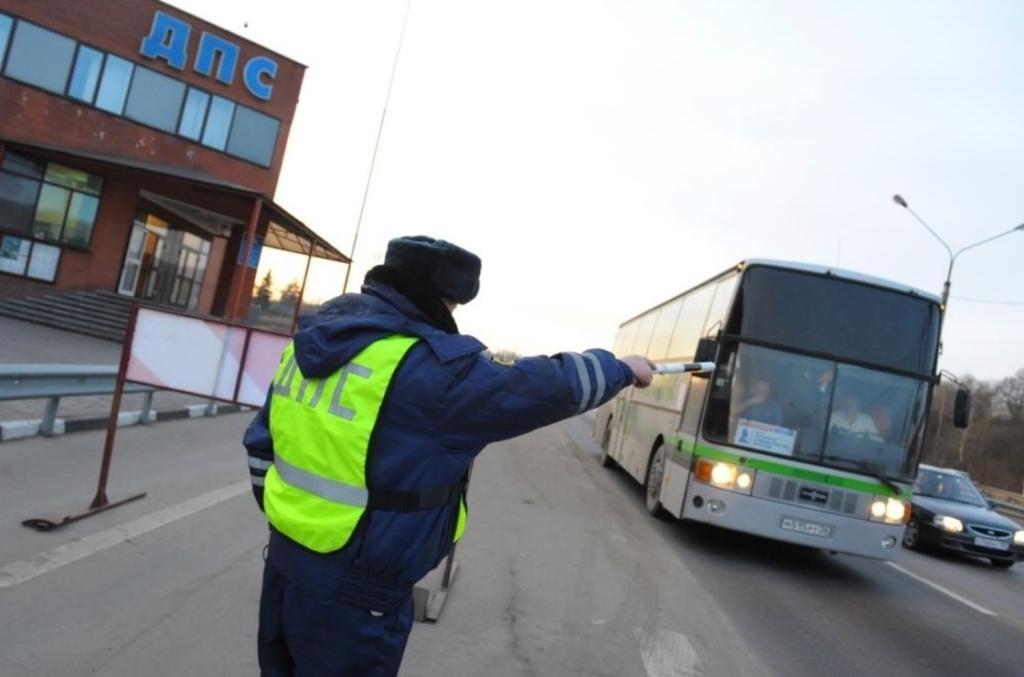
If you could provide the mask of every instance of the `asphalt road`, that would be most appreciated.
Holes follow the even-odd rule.
[[[696,675],[1020,675],[1024,654],[1024,566],[1003,572],[973,561],[905,553],[898,566],[804,550],[709,528],[652,519],[644,511],[641,490],[624,474],[599,467],[587,421],[579,418],[491,448],[477,462],[471,493],[471,523],[459,552],[460,570],[439,623],[414,628],[402,676],[549,675],[614,675],[648,677]],[[0,675],[256,675],[254,641],[264,525],[245,487],[246,467],[238,441],[247,415],[212,418],[121,430],[111,483],[111,499],[145,489],[148,498],[50,534],[33,533],[17,525],[26,516],[63,514],[85,506],[91,497],[102,438],[97,432],[0,444]]]

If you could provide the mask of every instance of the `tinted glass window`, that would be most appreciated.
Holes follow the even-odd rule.
[[[38,178],[42,178],[46,167],[46,162],[38,161],[9,150],[4,155],[3,166],[3,170],[13,172],[27,176]]]
[[[26,273],[28,277],[42,280],[52,282],[55,278],[61,250],[57,247],[36,242],[33,244],[30,258],[28,268]]]
[[[39,194],[39,198],[35,214],[33,233],[37,238],[55,241],[59,241],[71,193],[65,189],[48,184],[43,184]]]
[[[629,350],[630,354],[646,355],[649,347],[655,321],[657,317],[657,313],[648,313],[637,320],[638,326],[637,333],[633,343]]]
[[[735,317],[739,335],[778,345],[920,374],[932,372],[937,341],[939,314],[937,305],[926,300],[867,285],[809,274],[762,267],[752,267],[747,270],[741,290],[742,306]]]
[[[279,123],[276,119],[243,106],[237,106],[227,146],[227,152],[236,156],[264,166],[269,166],[271,161],[276,141]]]
[[[48,163],[44,179],[48,182],[53,183],[72,189],[87,192],[98,195],[102,187],[102,179],[98,176],[79,170],[54,163]]]
[[[189,88],[178,129],[178,134],[195,141],[200,140],[202,128],[210,98],[205,92]]]
[[[3,56],[6,52],[11,30],[13,26],[13,20],[7,15],[0,14],[0,65],[2,65]]]
[[[185,90],[184,83],[151,70],[139,67],[135,71],[131,84],[124,113],[126,117],[167,132],[172,133],[176,131],[179,113],[182,106]]]
[[[224,150],[227,144],[228,134],[235,108],[235,103],[220,97],[214,96],[211,101],[202,140],[203,144],[219,150]]]
[[[701,336],[715,289],[715,285],[710,285],[690,293],[684,300],[682,309],[676,325],[668,352],[670,357],[690,358],[695,354],[698,340]]]
[[[123,113],[128,87],[132,77],[134,66],[131,62],[108,53],[105,61],[95,104],[97,108],[119,115]]]
[[[667,353],[671,336],[675,326],[682,303],[680,299],[663,307],[659,310],[647,356],[651,359],[657,360],[669,357]]]
[[[102,53],[83,45],[80,46],[68,89],[68,95],[88,103],[92,102],[99,80],[103,59]]]
[[[5,73],[10,77],[58,94],[63,94],[67,83],[76,44],[73,40],[25,21],[19,21],[15,28],[5,69]]]
[[[0,176],[0,228],[26,235],[30,234],[39,187],[39,181],[4,172]]]
[[[81,247],[87,247],[89,243],[92,227],[95,220],[100,200],[95,196],[82,193],[74,192],[71,197],[67,214],[66,223],[62,239],[65,243]]]
[[[31,241],[9,235],[3,235],[0,241],[0,272],[4,272],[19,275],[24,274],[27,264]]]
[[[724,331],[726,319],[726,314],[729,310],[739,278],[739,274],[734,274],[718,283],[713,301],[702,334],[704,337],[716,324]]]

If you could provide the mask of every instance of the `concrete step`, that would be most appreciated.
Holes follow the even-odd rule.
[[[115,320],[123,324],[127,323],[130,311],[116,307],[107,305],[101,302],[95,302],[87,298],[67,296],[52,295],[43,297],[32,297],[31,302],[45,305],[49,307],[61,307],[78,312],[83,315],[94,315]]]
[[[123,340],[127,321],[96,312],[61,303],[59,299],[40,297],[30,297],[18,299],[10,299],[0,302],[0,314],[12,318],[119,342]]]
[[[64,299],[56,296],[36,297],[18,299],[10,299],[6,301],[16,307],[27,308],[34,308],[40,310],[46,310],[57,315],[66,316],[70,318],[86,319],[123,327],[127,322],[127,317],[103,309],[81,304],[75,300]]]

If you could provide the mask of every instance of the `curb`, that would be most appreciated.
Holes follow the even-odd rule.
[[[128,427],[141,424],[148,425],[157,422],[214,416],[250,411],[254,408],[242,405],[209,403],[190,405],[180,408],[162,411],[150,411],[147,421],[142,420],[142,411],[124,411],[119,413],[117,427]],[[59,418],[55,420],[53,436],[78,432],[101,430],[107,427],[108,416],[98,416],[67,419]],[[42,419],[25,420],[0,422],[0,442],[23,439],[40,435]]]

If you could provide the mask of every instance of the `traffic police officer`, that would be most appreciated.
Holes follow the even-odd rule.
[[[264,407],[246,431],[244,440],[256,499],[270,524],[259,619],[258,650],[262,675],[310,677],[383,677],[397,674],[412,623],[412,587],[442,561],[466,528],[465,488],[469,465],[488,443],[511,438],[599,406],[629,385],[649,385],[653,366],[643,357],[616,358],[604,350],[526,358],[506,367],[491,361],[477,339],[459,334],[450,310],[476,297],[481,263],[478,257],[450,243],[418,235],[390,241],[383,265],[369,270],[360,294],[345,294],[327,303],[285,349]]]

